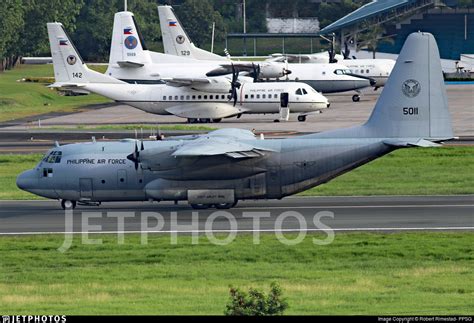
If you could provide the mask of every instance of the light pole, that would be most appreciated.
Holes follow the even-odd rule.
[[[246,37],[246,4],[245,0],[243,0],[243,24],[244,42],[244,56],[247,56]]]

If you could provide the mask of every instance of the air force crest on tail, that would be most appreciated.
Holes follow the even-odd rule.
[[[131,50],[136,48],[138,44],[138,43],[137,39],[133,36],[129,36],[125,39],[124,44],[126,48]]]
[[[409,79],[404,82],[402,86],[402,91],[404,95],[410,98],[414,98],[415,97],[419,94],[421,90],[421,86],[419,82],[418,81],[413,79]]]
[[[177,43],[179,44],[183,44],[185,41],[185,37],[182,35],[178,35],[176,38]]]
[[[72,55],[69,55],[67,58],[67,62],[69,65],[73,65],[75,64],[77,60],[76,56]]]

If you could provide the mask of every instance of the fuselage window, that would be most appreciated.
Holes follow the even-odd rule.
[[[171,100],[172,100],[172,96],[169,96],[168,99]]]
[[[230,100],[231,99],[231,95],[227,95],[227,99]]]
[[[247,94],[243,97],[246,99],[248,99],[248,94]]]
[[[214,96],[212,95],[210,95],[209,98],[211,100],[213,100]]]
[[[175,98],[176,102],[178,100],[178,96],[176,94]]]
[[[326,72],[324,71],[323,70],[322,75],[326,75]]]
[[[53,151],[48,155],[43,158],[43,160],[44,162],[49,163],[60,163],[62,155],[62,152],[60,151]]]
[[[278,94],[274,94],[274,98],[277,99],[278,98]]]
[[[187,95],[186,98],[186,100],[190,100],[190,95]]]
[[[180,98],[180,100],[184,100],[184,95],[181,95]]]
[[[204,95],[204,100],[207,100],[208,96],[206,95]]]
[[[51,168],[44,168],[43,171],[43,177],[53,177],[53,169]]]
[[[202,98],[202,96],[200,95],[198,95],[198,99],[201,100]]]
[[[196,95],[192,95],[192,100],[195,100],[196,99]]]
[[[166,96],[163,96],[163,100],[165,101],[166,100]]]
[[[258,99],[260,99],[260,94],[257,94],[256,97]]]
[[[266,99],[266,94],[262,94],[262,99]]]
[[[368,70],[367,68],[366,73],[369,73],[369,69]]]
[[[250,97],[252,99],[254,99],[254,94],[251,94]]]

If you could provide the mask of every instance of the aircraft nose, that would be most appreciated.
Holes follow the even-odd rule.
[[[33,170],[27,170],[19,175],[17,178],[16,183],[17,187],[23,190],[28,191],[35,189],[38,183],[37,173]]]

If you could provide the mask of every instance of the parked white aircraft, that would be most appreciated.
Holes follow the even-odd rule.
[[[319,92],[328,93],[355,90],[365,87],[370,86],[370,81],[366,79],[344,75],[350,71],[343,65],[331,64],[312,65],[311,68],[296,63],[291,67],[297,70],[296,74],[288,69],[285,63],[277,62],[234,62],[219,56],[219,60],[211,60],[215,55],[199,49],[190,43],[187,36],[183,36],[184,41],[180,40],[180,35],[170,34],[163,39],[165,45],[169,38],[173,37],[188,48],[189,55],[171,55],[148,51],[132,12],[119,12],[115,14],[109,64],[106,74],[113,77],[129,83],[142,84],[163,84],[166,80],[170,84],[172,80],[179,81],[172,84],[184,83],[190,85],[189,79],[193,80],[232,74],[234,69],[240,72],[245,73],[255,78],[274,79],[287,78],[292,81],[300,81],[310,85]],[[168,22],[168,28],[177,28],[184,31],[180,26],[179,22],[173,20]],[[211,55],[205,59],[206,53]]]
[[[349,59],[348,52],[347,53],[346,58],[342,55],[338,54],[334,54],[333,60],[339,64],[346,66],[349,71],[346,72],[356,76],[375,80],[374,88],[377,89],[384,86],[395,64],[395,60],[389,59]],[[308,64],[327,64],[331,61],[329,52],[320,52],[322,53],[306,54],[272,54],[270,58],[266,61],[271,62],[280,62],[287,61],[291,63]]]
[[[90,70],[83,61],[64,29],[61,23],[49,23],[47,24],[56,82],[51,87],[93,92],[151,113],[167,115],[171,114],[188,119],[188,122],[208,122],[212,121],[219,122],[223,118],[239,116],[244,113],[253,114],[280,113],[286,121],[290,111],[300,113],[298,120],[305,121],[307,115],[329,107],[328,100],[305,83],[293,82],[271,83],[238,82],[238,72],[234,72],[231,79],[222,76],[214,78],[174,78],[166,80],[166,84],[145,85],[141,84],[130,84],[109,76]]]
[[[278,78],[283,77],[289,72],[284,63],[276,62],[261,62],[257,65],[250,62],[233,62],[222,57],[214,61],[209,61],[197,59],[193,60],[186,58],[154,52],[148,50],[132,12],[119,12],[115,14],[109,63],[107,74],[129,83],[155,84],[163,83],[163,79],[176,78],[205,78],[209,76],[220,76],[232,74],[234,70],[252,75],[257,72],[260,77],[271,78]]]

